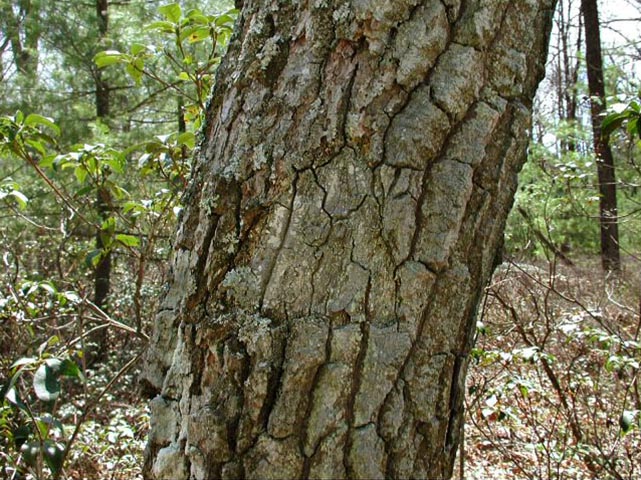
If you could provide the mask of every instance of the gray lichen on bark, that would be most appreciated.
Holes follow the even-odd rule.
[[[478,301],[492,271],[528,141],[531,101],[542,74],[554,0],[398,0],[330,0],[306,2],[245,0],[228,53],[219,70],[175,245],[172,279],[158,316],[143,378],[154,398],[151,404],[152,425],[146,457],[145,476],[158,479],[271,478],[442,478],[450,476],[460,434],[463,390]]]

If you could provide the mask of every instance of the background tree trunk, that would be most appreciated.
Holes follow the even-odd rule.
[[[246,0],[227,56],[220,68],[175,247],[172,281],[159,313],[143,379],[150,393],[158,393],[151,403],[151,429],[145,466],[147,478],[445,478],[451,475],[461,429],[465,374],[473,338],[477,304],[495,264],[529,136],[531,100],[542,75],[555,0],[417,1],[266,2]]]
[[[96,265],[94,273],[94,304],[100,308],[106,310],[111,280],[111,263],[112,257],[111,253],[108,249]],[[93,71],[95,82],[95,95],[96,117],[98,122],[107,122],[110,112],[110,92],[108,83],[104,80],[102,70],[94,66]],[[89,362],[100,361],[105,359],[108,347],[108,330],[104,327],[91,335],[90,340],[94,344],[91,348],[89,354]],[[108,188],[98,186],[96,193],[96,208],[100,224],[108,219],[111,213],[111,195]],[[101,41],[107,36],[109,27],[109,0],[96,0],[96,12],[99,35]],[[96,230],[95,244],[97,250],[103,250],[105,246],[101,230]]]
[[[38,60],[38,50],[41,31],[40,6],[32,4],[31,0],[24,0],[16,3],[8,0],[3,0],[0,4],[0,24],[6,39],[10,43],[14,63],[18,72],[24,75],[33,82],[37,74]],[[14,4],[17,9],[17,15],[14,9]]]
[[[580,69],[581,49],[583,43],[581,34],[582,30],[581,15],[578,19],[579,23],[576,45],[572,45],[572,13],[574,9],[573,0],[567,0],[564,5],[564,0],[559,0],[558,5],[559,19],[556,24],[558,31],[557,59],[555,63],[558,93],[558,117],[572,127],[577,129],[577,91],[578,73]],[[576,136],[572,134],[567,138],[562,138],[561,143],[562,152],[577,151]]]
[[[594,148],[597,159],[597,173],[599,185],[600,201],[600,220],[602,268],[606,271],[618,271],[620,267],[620,258],[618,224],[617,194],[614,161],[608,141],[601,135],[601,124],[606,107],[606,102],[601,47],[599,18],[596,0],[582,0],[581,6],[585,25],[586,47],[586,58],[590,98]]]

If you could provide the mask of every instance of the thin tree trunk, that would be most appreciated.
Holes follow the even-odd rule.
[[[95,267],[94,276],[94,304],[102,309],[106,309],[110,289],[112,253],[107,250]],[[101,70],[95,67],[94,71],[96,91],[95,95],[96,115],[98,121],[106,121],[110,113],[110,93],[108,84],[103,78]],[[100,329],[90,338],[95,345],[90,356],[90,361],[101,360],[105,358],[108,346],[108,329]],[[99,186],[96,195],[96,210],[101,223],[110,217],[111,195],[107,188]],[[96,0],[96,10],[99,32],[101,40],[107,35],[109,26],[109,17],[108,13],[109,5],[108,0]],[[103,250],[105,246],[100,229],[96,233],[96,249]]]
[[[582,0],[582,12],[585,25],[586,47],[586,56],[589,92],[591,99],[591,109],[594,149],[597,159],[597,170],[600,198],[600,220],[602,268],[606,271],[618,271],[620,267],[620,260],[616,182],[614,161],[607,139],[602,137],[601,128],[602,116],[606,109],[606,102],[601,49],[600,28],[597,4],[597,0]]]
[[[12,2],[8,0],[3,0],[0,5],[0,14],[4,32],[11,46],[13,60],[18,72],[32,79],[36,76],[38,63],[38,46],[40,35],[39,8],[35,6],[29,1],[20,2],[19,17],[14,13]]]
[[[528,143],[532,97],[543,72],[554,0],[523,1],[305,2],[245,0],[235,35],[220,70],[204,128],[205,139],[198,154],[175,247],[172,281],[157,318],[143,380],[153,398],[145,475],[153,479],[278,478],[450,478],[462,427],[465,374],[473,341],[477,303],[497,261],[505,224]]]
[[[573,8],[571,0],[568,6],[568,19],[561,19],[564,24],[562,33],[562,47],[563,67],[565,83],[564,88],[563,97],[558,100],[565,104],[566,120],[573,128],[577,128],[577,89],[579,62],[582,41],[581,28],[581,20],[579,15],[579,28],[578,28],[576,48],[571,51],[570,42],[570,13]],[[577,147],[575,134],[571,134],[572,136],[566,140],[567,151],[576,151]]]

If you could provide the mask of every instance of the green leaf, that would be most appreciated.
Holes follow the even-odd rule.
[[[83,379],[82,373],[79,367],[75,362],[70,359],[64,359],[61,363],[59,367],[59,375],[74,378]]]
[[[99,264],[102,259],[103,255],[103,251],[99,249],[98,249],[90,251],[85,258],[85,264],[90,267],[95,267]]]
[[[189,43],[195,43],[211,38],[212,33],[210,28],[206,27],[203,27],[191,33],[188,39]]]
[[[526,385],[520,384],[519,383],[518,388],[521,394],[524,398],[527,398],[529,394],[529,390]]]
[[[44,443],[43,448],[44,457],[48,467],[49,467],[54,474],[61,470],[63,465],[64,455],[64,447],[57,443],[52,440],[47,439]]]
[[[115,230],[116,222],[115,218],[111,217],[108,217],[101,225],[101,230],[104,232],[109,232],[113,233]]]
[[[147,50],[147,46],[142,44],[137,43],[133,43],[130,48],[130,51],[132,55],[136,56],[146,51]]]
[[[52,168],[54,167],[54,163],[58,157],[57,155],[49,155],[42,157],[39,162],[39,165],[43,168]]]
[[[108,185],[111,193],[118,199],[129,198],[130,196],[129,192],[117,183],[109,182]]]
[[[127,73],[130,75],[137,85],[140,85],[143,74],[144,62],[142,58],[138,57],[130,63],[127,64],[126,69]]]
[[[0,198],[3,198],[5,196],[12,196],[17,202],[21,210],[22,209],[26,208],[26,207],[29,200],[24,194],[16,190],[12,190],[4,195],[0,191]]]
[[[172,3],[164,6],[161,6],[158,10],[158,12],[171,22],[175,24],[179,22],[181,17],[182,13],[180,5],[176,3]]]
[[[24,121],[24,125],[30,127],[44,126],[54,131],[56,135],[60,135],[60,128],[54,123],[52,119],[36,114],[29,114]]]
[[[627,117],[627,113],[613,113],[606,116],[603,121],[601,125],[602,132],[602,136],[605,137],[609,136],[612,132],[621,127],[621,126]]]
[[[36,395],[41,400],[47,402],[55,401],[59,396],[61,389],[57,373],[52,367],[45,363],[40,366],[34,375],[33,384]]]
[[[76,178],[79,183],[84,183],[86,179],[88,174],[87,169],[82,165],[78,165],[74,170],[74,174]]]
[[[150,24],[145,27],[145,29],[150,30],[155,30],[159,31],[163,33],[167,33],[171,34],[175,33],[175,26],[173,23],[165,21],[158,21]]]
[[[10,403],[16,406],[20,409],[23,410],[27,410],[27,408],[20,398],[17,391],[15,387],[12,387],[6,391],[5,397]]]
[[[215,23],[218,26],[231,26],[235,22],[235,18],[234,18],[237,11],[235,10],[231,10],[226,14],[221,15],[216,18]]]
[[[108,252],[111,248],[113,243],[114,232],[108,230],[104,231],[104,230],[99,233],[100,239],[102,243],[104,252]]]
[[[203,12],[197,9],[193,9],[188,12],[186,16],[193,22],[199,24],[204,25],[208,25],[210,22],[210,18],[202,13]]]
[[[31,429],[29,425],[22,425],[12,431],[13,438],[15,446],[19,449],[29,438],[31,434]]]
[[[40,438],[45,438],[48,436],[51,425],[48,418],[43,418],[38,417],[34,418],[34,423],[39,433]]]
[[[128,201],[123,204],[123,213],[128,213],[133,211],[134,213],[138,213],[146,211],[147,209],[145,206],[137,202],[132,201]]]
[[[114,155],[103,162],[111,168],[113,172],[119,173],[123,173],[124,169],[125,162],[123,157],[115,152],[112,152]]]
[[[635,420],[640,411],[636,410],[624,410],[621,415],[619,420],[619,424],[623,434],[629,433],[635,425]]]
[[[32,364],[37,362],[39,358],[35,357],[22,357],[14,362],[10,367],[10,369],[14,369],[14,368]]]
[[[178,136],[177,141],[178,145],[183,145],[189,148],[189,149],[193,149],[195,146],[196,138],[193,132],[183,132]]]
[[[50,432],[54,430],[58,432],[62,435],[64,434],[64,427],[61,421],[56,418],[50,413],[45,413],[41,416],[36,418],[36,420],[41,426],[42,424],[41,430],[45,435]]]
[[[39,141],[32,138],[27,138],[25,141],[26,144],[30,146],[34,149],[42,156],[46,155],[46,151],[43,144]]]
[[[131,247],[138,247],[140,244],[140,239],[137,237],[131,235],[123,234],[117,234],[116,237],[116,241],[126,246]]]
[[[180,36],[178,40],[182,41],[186,38],[190,44],[197,43],[202,41],[211,37],[211,31],[209,25],[205,26],[200,26],[188,28],[183,31]]]
[[[40,452],[40,441],[33,440],[23,444],[20,449],[23,458],[26,464],[32,467],[36,466]]]
[[[627,132],[631,135],[636,135],[638,130],[638,121],[639,117],[634,117],[636,118],[632,118],[628,121],[627,128]]]
[[[88,193],[93,192],[94,189],[92,184],[88,185],[87,185],[79,189],[75,192],[75,196],[78,197],[82,197],[82,196],[87,194]]]
[[[611,355],[606,361],[604,366],[606,370],[607,371],[611,373],[619,367],[621,363],[621,357],[620,357],[616,355]]]
[[[94,57],[94,62],[99,68],[103,68],[107,66],[123,62],[126,58],[121,52],[114,50],[110,50],[97,53]]]
[[[22,124],[24,119],[24,115],[22,111],[19,110],[15,112],[14,118],[14,122],[17,124]]]
[[[80,297],[76,292],[72,291],[64,291],[66,292],[61,292],[60,295],[69,301],[74,304],[78,304],[82,301]]]

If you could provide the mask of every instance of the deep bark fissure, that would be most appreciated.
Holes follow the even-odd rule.
[[[287,347],[287,341],[283,341],[280,349],[276,354],[278,361],[275,370],[272,374],[268,384],[268,388],[267,395],[261,409],[259,416],[259,422],[262,426],[264,431],[267,431],[269,418],[276,402],[278,393],[280,389],[284,371],[285,354]],[[290,321],[286,321],[282,323],[287,326]],[[284,337],[287,338],[288,334]]]
[[[186,305],[189,310],[195,309],[199,305],[206,293],[206,283],[204,280],[204,274],[210,249],[218,226],[218,218],[210,223],[204,238],[203,245],[194,270],[194,275],[197,280],[198,278],[196,291],[188,298]],[[199,319],[196,316],[194,320]]]
[[[263,312],[263,304],[266,291],[272,278],[274,269],[280,255],[286,243],[290,225],[294,209],[294,204],[297,194],[297,185],[299,174],[296,173],[292,182],[291,189],[291,198],[288,206],[286,207],[287,213],[285,222],[282,228],[280,242],[277,248],[276,254],[274,255],[273,260],[267,267],[267,275],[265,275],[263,283],[261,284],[260,301],[258,308],[259,311]]]
[[[355,477],[356,472],[350,460],[350,456],[353,446],[352,431],[359,426],[355,424],[355,416],[354,407],[356,396],[360,389],[361,385],[365,359],[367,352],[370,334],[369,323],[365,322],[360,325],[361,338],[358,353],[352,373],[352,381],[351,390],[346,403],[347,407],[346,424],[347,422],[347,441],[345,442],[343,454],[343,461],[348,477]],[[365,315],[368,320],[371,319],[368,305],[371,292],[371,272],[368,278],[365,294]]]
[[[317,367],[313,375],[313,379],[310,386],[308,400],[305,406],[305,414],[303,418],[301,431],[305,433],[299,437],[299,446],[301,454],[304,460],[303,471],[306,472],[303,478],[309,478],[309,473],[311,466],[311,460],[315,454],[307,455],[305,446],[306,438],[309,433],[309,420],[311,416],[313,405],[313,396],[316,391],[320,381],[322,371],[330,361],[332,354],[333,326],[331,320],[328,326],[326,339],[324,347],[324,359],[321,364]],[[314,447],[314,454],[319,447],[321,443],[320,440]]]

